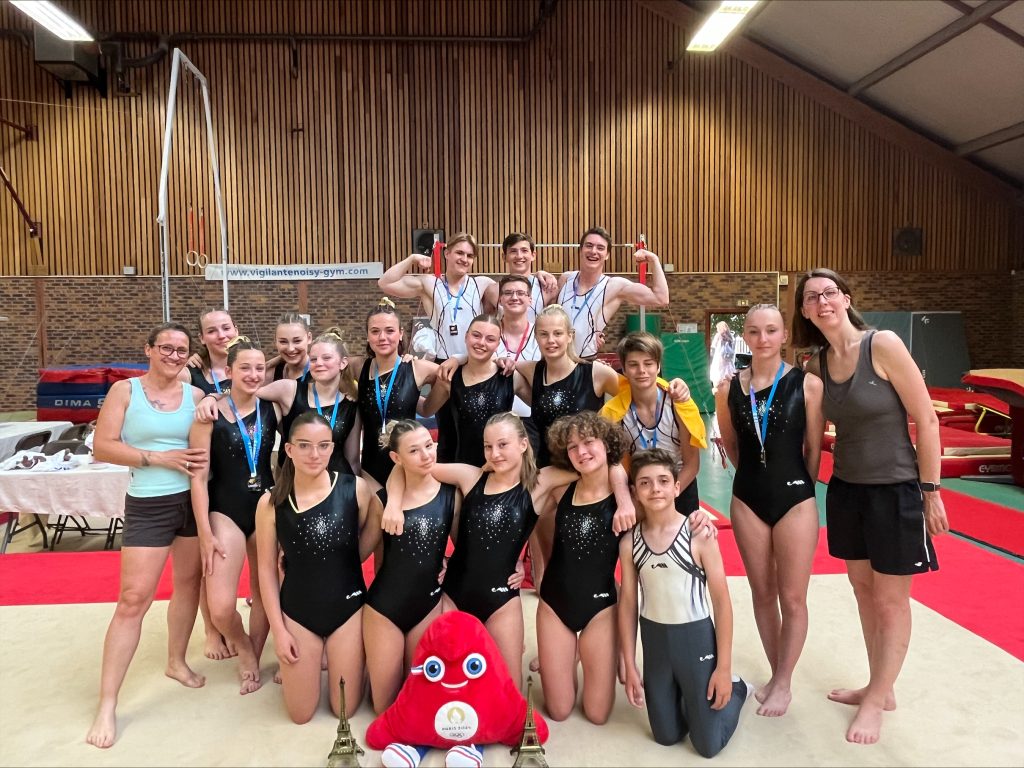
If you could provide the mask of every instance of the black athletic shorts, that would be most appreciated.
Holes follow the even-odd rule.
[[[846,560],[869,560],[874,571],[889,575],[910,575],[939,569],[925,520],[923,495],[916,481],[876,485],[848,483],[834,476],[828,484],[826,500],[827,537],[829,553],[834,557]]]
[[[154,497],[138,497],[126,496],[124,525],[121,545],[135,547],[163,547],[172,545],[176,537],[194,537],[198,535],[196,522],[192,508],[190,490],[177,493]]]

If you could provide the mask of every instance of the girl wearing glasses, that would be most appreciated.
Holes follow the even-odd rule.
[[[422,359],[403,360],[404,345],[401,319],[391,299],[382,298],[379,303],[367,316],[367,356],[358,379],[358,410],[362,424],[362,449],[361,456],[363,477],[368,480],[375,491],[382,489],[394,464],[388,447],[385,426],[390,420],[415,419],[421,388],[436,381],[438,364]]]
[[[280,668],[285,705],[291,720],[300,725],[313,718],[319,705],[321,686],[321,659],[326,653],[330,707],[336,717],[340,711],[339,680],[345,679],[346,711],[351,717],[362,699],[365,667],[362,639],[363,604],[366,590],[361,564],[380,542],[380,503],[362,478],[329,471],[328,464],[335,445],[327,418],[309,410],[295,418],[283,450],[287,457],[272,491],[264,494],[257,507],[256,524],[259,582]],[[278,546],[284,551],[284,578],[278,578]]]
[[[173,591],[168,612],[168,662],[165,674],[188,687],[200,688],[206,681],[186,664],[186,651],[195,620],[200,588],[200,551],[189,491],[190,478],[207,467],[208,451],[189,447],[188,437],[201,391],[178,378],[190,353],[191,337],[183,325],[166,323],[152,330],[144,349],[150,365],[143,376],[113,383],[99,414],[95,432],[94,453],[96,460],[132,467],[125,505],[119,598],[104,641],[99,705],[86,742],[103,749],[113,744],[117,734],[116,708],[118,694],[139,642],[143,618],[152,602],[167,558],[173,552]]]
[[[792,675],[807,636],[808,620],[806,598],[818,536],[818,515],[815,492],[824,422],[821,410],[821,380],[783,362],[780,351],[787,338],[783,317],[775,305],[759,304],[747,311],[742,335],[752,351],[751,367],[717,381],[716,404],[723,445],[736,470],[730,516],[751,589],[755,620],[772,673],[768,683],[755,692],[759,715],[773,717],[784,715],[790,703]]]
[[[895,709],[894,687],[910,641],[911,621],[909,598],[912,575],[938,569],[930,537],[950,530],[939,491],[940,453],[938,422],[922,374],[900,338],[890,331],[871,330],[852,305],[851,290],[841,276],[828,269],[816,269],[803,276],[795,289],[802,306],[793,319],[794,345],[819,348],[807,368],[823,381],[823,416],[835,424],[834,470],[826,498],[827,535],[830,555],[845,560],[856,598],[869,660],[869,683],[861,689],[834,689],[829,695],[830,700],[859,707],[845,737],[850,743],[871,744],[879,740],[883,711]],[[910,440],[907,416],[916,424],[916,447]]]
[[[456,486],[439,482],[431,473],[436,460],[436,445],[429,432],[414,420],[405,419],[389,424],[386,436],[391,462],[405,472],[400,504],[405,525],[400,534],[385,534],[383,538],[383,564],[379,567],[368,594],[363,626],[363,636],[374,709],[379,715],[394,701],[411,662],[413,651],[426,628],[441,612],[440,581],[445,550],[457,516],[461,495]]]
[[[483,434],[485,425],[492,414],[510,411],[514,400],[514,386],[518,373],[508,376],[503,374],[494,358],[501,339],[501,323],[494,315],[480,314],[473,319],[465,334],[468,360],[456,368],[450,380],[439,377],[422,408],[422,415],[427,416],[434,414],[443,403],[449,403],[457,434],[454,462],[480,467],[484,465]]]
[[[229,346],[226,369],[233,382],[230,394],[218,403],[218,417],[212,422],[195,422],[190,433],[190,446],[210,451],[209,466],[196,473],[191,482],[192,501],[198,527],[203,570],[210,613],[214,627],[238,653],[242,695],[260,688],[259,660],[270,629],[260,596],[256,555],[255,524],[256,507],[263,491],[273,486],[271,455],[280,414],[275,404],[257,397],[257,392],[266,377],[265,354],[247,338],[238,335]],[[252,599],[248,635],[237,608],[239,578],[246,556],[249,561],[249,579]]]

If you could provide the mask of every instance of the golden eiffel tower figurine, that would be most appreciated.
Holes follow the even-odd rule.
[[[547,768],[547,764],[544,756],[545,752],[538,737],[535,724],[532,694],[532,676],[527,677],[527,709],[522,737],[519,746],[510,750],[510,754],[515,754],[514,768],[529,765]]]
[[[339,722],[336,739],[327,760],[327,768],[350,768],[359,766],[358,756],[365,753],[352,735],[347,715],[345,703],[345,682],[343,677],[340,681],[340,693],[341,691]]]

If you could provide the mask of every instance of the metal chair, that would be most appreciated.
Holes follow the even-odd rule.
[[[15,454],[21,451],[42,446],[49,440],[49,432],[45,431],[39,432],[28,434],[19,439],[14,450]]]

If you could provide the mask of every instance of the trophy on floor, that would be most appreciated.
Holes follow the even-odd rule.
[[[510,754],[516,754],[514,768],[522,766],[537,766],[541,768],[548,768],[544,756],[545,752],[538,736],[534,719],[534,712],[532,694],[532,676],[527,677],[527,709],[523,732],[519,746],[510,750]]]
[[[339,722],[336,739],[327,759],[327,768],[350,768],[359,766],[358,756],[365,753],[352,735],[347,715],[345,700],[345,680],[341,677],[340,684],[340,707]]]

